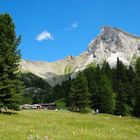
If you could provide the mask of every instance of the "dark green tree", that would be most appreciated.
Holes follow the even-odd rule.
[[[140,78],[140,57],[139,57],[136,62],[136,66],[135,67],[137,76],[139,76]]]
[[[126,100],[126,96],[122,81],[120,80],[119,82],[118,80],[118,84],[116,96],[116,103],[115,114],[118,115],[122,115],[123,116],[127,114],[127,109]]]
[[[130,65],[127,71],[126,70],[127,74],[128,80],[130,84],[133,84],[133,80],[135,77],[135,73],[133,67]]]
[[[136,72],[136,76],[135,76],[133,85],[134,93],[135,102],[133,110],[133,114],[138,117],[140,117],[140,58],[138,58],[136,62],[136,67],[135,65]]]
[[[126,74],[127,69],[126,66],[122,63],[123,62],[118,59],[120,58],[117,58],[116,72],[116,80],[119,81],[126,82],[128,80],[127,77],[127,72]]]
[[[112,68],[112,83],[113,91],[116,92],[117,90],[117,83],[116,70],[115,68]]]
[[[99,85],[100,81],[102,75],[100,65],[99,67],[99,63],[96,68],[95,75],[95,77],[97,85]]]
[[[76,78],[76,79],[73,80],[71,85],[70,92],[70,97],[69,95],[71,103],[70,104],[70,109],[74,111],[76,111],[78,108],[80,112],[84,112],[85,111],[88,106],[89,108],[89,101],[90,103],[89,98],[88,85],[87,80],[83,73],[81,72],[79,72],[79,73]]]
[[[116,94],[116,105],[115,114],[124,116],[125,115],[128,113],[127,98],[127,89],[126,89],[129,84],[128,80],[127,71],[127,67],[122,63],[123,62],[118,59],[120,58],[117,58],[117,62],[115,74],[114,83],[113,83],[115,88],[114,89],[114,90]]]
[[[101,69],[102,75],[106,75],[106,76],[110,81],[111,84],[112,82],[112,69],[111,69],[109,64],[107,63],[109,62],[104,62],[102,68]]]
[[[126,95],[127,101],[128,102],[126,102],[130,109],[130,110],[132,114],[132,110],[134,103],[134,95],[133,86],[133,82],[135,77],[135,73],[132,66],[130,65],[126,71],[127,75],[127,80],[128,81],[124,82],[124,87]]]
[[[97,106],[96,109],[100,109],[98,110],[103,113],[108,113],[112,114],[114,112],[115,106],[115,98],[112,87],[110,82],[104,74],[101,79],[100,83],[98,87],[98,95],[95,97]]]
[[[69,77],[69,79],[65,82],[64,86],[65,92],[65,98],[66,106],[68,107],[70,104],[70,98],[69,97],[71,84],[71,77]]]
[[[140,117],[140,77],[138,76],[136,76],[134,80],[134,85],[133,85],[135,97],[135,99],[133,111],[133,115],[139,117]]]
[[[133,88],[133,84],[132,84],[128,81],[127,80],[124,84],[124,94],[126,94],[126,104],[129,106],[130,110],[131,111],[133,107],[134,103],[134,95]]]
[[[19,45],[21,37],[16,37],[15,28],[15,26],[9,14],[0,14],[0,107],[5,107],[13,109],[18,109],[19,106],[17,105],[19,104],[22,91],[22,84],[20,80],[19,79],[20,75],[19,68],[19,64],[21,56],[20,53],[19,49],[16,47]]]
[[[90,104],[91,108],[97,108],[95,107],[96,105],[96,98],[97,90],[96,75],[96,67],[92,68],[94,67],[90,67],[88,68],[84,71],[84,75],[86,76],[88,83],[88,88],[90,95],[90,102],[91,100]]]

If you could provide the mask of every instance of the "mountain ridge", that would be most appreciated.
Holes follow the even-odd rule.
[[[103,26],[100,32],[100,34],[89,43],[87,51],[86,51],[82,53],[78,56],[68,56],[63,59],[56,61],[52,62],[42,61],[31,61],[21,60],[21,71],[25,73],[29,72],[34,74],[40,77],[48,82],[51,86],[55,86],[56,84],[60,83],[68,78],[67,74],[68,75],[72,75],[71,76],[73,79],[76,75],[78,71],[80,71],[84,70],[89,64],[93,63],[97,64],[101,64],[105,61],[107,61],[113,68],[116,64],[116,61],[118,57],[125,65],[130,65],[134,63],[136,58],[140,56],[140,37],[130,34],[121,30],[117,28],[113,28],[108,26]]]

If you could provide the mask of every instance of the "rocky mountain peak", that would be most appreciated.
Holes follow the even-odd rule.
[[[140,38],[133,35],[127,33],[119,29],[110,27],[108,26],[104,26],[101,30],[100,34],[94,39],[90,42],[88,49],[89,52],[93,54],[94,58],[95,61],[100,64],[101,63],[106,60],[110,63],[111,66],[114,66],[116,62],[118,56],[119,57],[121,61],[122,60],[124,64],[129,65],[135,54],[136,56],[139,55],[140,55],[140,50],[139,52],[140,44]]]
[[[118,30],[115,28],[113,28],[108,26],[104,26],[101,28],[100,35],[98,35],[102,37],[102,39],[107,40],[105,39],[115,38],[118,34]]]

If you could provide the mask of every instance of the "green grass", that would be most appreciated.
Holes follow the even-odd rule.
[[[66,111],[57,111],[37,110],[23,110],[25,111],[21,111],[14,115],[10,115],[0,114],[0,140],[140,140],[140,119],[129,117],[121,117],[111,115],[101,114],[97,115],[87,114],[74,113]]]
[[[72,67],[69,65],[67,65],[64,70],[65,75],[71,74],[72,72]]]
[[[60,99],[54,102],[56,103],[58,109],[66,109],[66,105],[64,97],[63,99]]]
[[[87,68],[94,67],[92,68],[96,67],[96,63],[94,62],[90,64],[87,66]]]

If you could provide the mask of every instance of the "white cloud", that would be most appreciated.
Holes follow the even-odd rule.
[[[37,34],[36,40],[38,41],[49,40],[54,40],[54,39],[51,33],[46,31],[41,32],[38,36]]]
[[[78,23],[79,22],[73,22],[75,23],[71,24],[71,28],[77,28],[79,26]]]
[[[75,28],[78,28],[79,27],[79,23],[78,22],[74,22],[69,26],[64,28],[64,31],[69,31]]]

